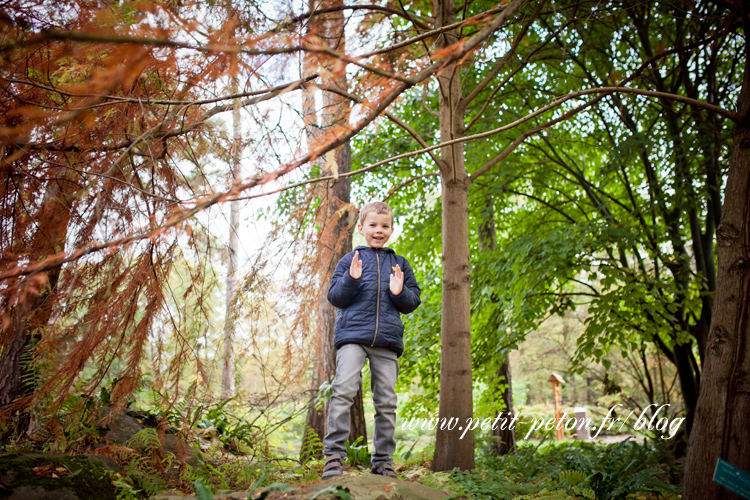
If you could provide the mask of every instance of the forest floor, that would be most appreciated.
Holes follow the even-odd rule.
[[[239,432],[245,427],[222,427],[222,416],[215,417],[209,428],[196,427],[189,435],[158,428],[154,416],[140,410],[125,409],[102,428],[98,417],[91,420],[95,424],[64,422],[56,434],[39,433],[36,439],[20,440],[0,451],[0,498],[18,487],[66,488],[81,493],[77,498],[132,500],[158,496],[162,500],[188,497],[202,500],[239,498],[252,500],[305,499],[323,491],[317,498],[366,499],[362,491],[376,491],[376,498],[439,498],[444,497],[501,500],[554,499],[614,500],[628,498],[680,498],[683,462],[677,441],[627,435],[599,436],[596,441],[583,442],[567,439],[559,442],[540,438],[520,439],[515,454],[498,456],[494,452],[489,436],[477,435],[476,468],[470,471],[433,472],[430,461],[434,452],[434,437],[419,435],[398,437],[402,445],[395,455],[394,467],[401,481],[380,488],[321,482],[323,460],[313,459],[304,462],[266,441],[258,441],[254,434]],[[368,446],[348,446],[345,481],[370,481]],[[429,488],[435,495],[410,496],[399,489],[416,483]],[[95,493],[99,485],[107,489],[108,493]],[[323,445],[318,441],[315,445],[318,452]]]
[[[674,457],[668,448],[655,441],[640,443],[628,439],[611,444],[569,441],[557,442],[522,442],[516,454],[499,457],[482,451],[477,455],[477,466],[473,471],[435,472],[430,470],[429,449],[407,458],[397,457],[395,467],[400,480],[372,487],[371,482],[386,479],[370,475],[367,464],[355,464],[361,458],[351,453],[343,480],[321,481],[322,460],[311,460],[303,464],[294,460],[281,458],[253,460],[225,453],[207,454],[195,467],[188,465],[164,467],[165,461],[127,447],[91,450],[108,456],[106,474],[98,464],[94,474],[107,493],[93,496],[79,495],[80,500],[109,498],[128,499],[153,498],[161,500],[184,498],[208,499],[293,500],[333,498],[343,500],[364,500],[461,498],[511,500],[529,499],[596,500],[627,498],[679,498],[683,461]],[[76,464],[83,455],[69,456],[27,452],[19,453],[26,462],[25,473],[34,476],[28,484],[90,492],[98,491]],[[0,489],[13,491],[12,480],[21,474],[14,472],[9,474],[6,466],[12,454],[0,456]],[[416,483],[425,487],[415,494],[408,485]]]

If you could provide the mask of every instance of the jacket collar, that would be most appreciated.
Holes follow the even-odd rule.
[[[369,250],[375,251],[378,250],[383,251],[387,253],[391,253],[395,254],[394,250],[388,247],[384,247],[380,249],[376,249],[372,247],[364,246],[359,246],[354,249],[355,251],[360,250],[358,251]]]

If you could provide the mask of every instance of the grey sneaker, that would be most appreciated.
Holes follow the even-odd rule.
[[[388,463],[381,463],[376,465],[372,465],[371,472],[373,474],[384,476],[390,478],[397,479],[397,476],[392,466],[392,464]]]
[[[325,480],[333,478],[339,476],[343,475],[343,459],[339,454],[328,455],[325,461],[322,475],[322,479]]]

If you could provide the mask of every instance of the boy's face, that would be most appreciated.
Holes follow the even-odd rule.
[[[367,246],[375,248],[383,248],[389,239],[393,232],[392,218],[390,214],[382,214],[371,212],[366,215],[362,224],[357,225],[359,233],[363,235],[366,241]]]

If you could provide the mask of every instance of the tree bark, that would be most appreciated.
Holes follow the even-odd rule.
[[[473,417],[471,349],[470,268],[468,213],[468,177],[464,163],[464,144],[460,143],[442,147],[440,169],[442,193],[442,299],[440,388],[439,419],[446,427],[439,426],[436,432],[436,446],[432,466],[434,471],[447,471],[457,468],[467,470],[474,469],[474,437],[472,431],[463,432]],[[448,66],[438,75],[439,93],[439,120],[441,141],[457,139],[464,135],[460,68]],[[453,0],[434,0],[435,28],[453,24],[456,18],[455,7]],[[438,50],[449,46],[457,41],[457,32],[449,31],[438,37],[435,45]],[[453,419],[457,419],[456,426],[450,431],[448,424]]]
[[[333,344],[336,310],[326,299],[331,277],[339,260],[353,249],[348,211],[341,212],[342,207],[350,203],[351,182],[349,177],[333,181],[326,193],[321,215],[319,239],[319,266],[321,289],[319,308],[318,353],[313,370],[311,393],[317,394],[321,385],[332,380],[335,375],[336,361],[336,350]],[[323,112],[318,126],[318,117],[315,108],[314,91],[308,91],[305,115],[308,119],[308,141],[312,143],[321,136],[324,130],[335,130],[347,126],[349,117],[349,101],[333,93],[323,94]],[[309,32],[318,36],[320,42],[340,52],[345,52],[345,20],[342,9],[328,14],[313,16],[308,25]],[[301,460],[309,459],[312,449],[307,441],[311,429],[320,440],[326,435],[327,405],[316,409],[317,398],[313,398],[307,414],[305,438],[302,445]],[[351,444],[361,436],[365,445],[367,441],[362,391],[360,387],[351,409],[351,426],[349,440]],[[341,174],[351,171],[351,149],[348,141],[335,150],[332,163],[319,162],[321,169],[326,171],[326,175],[331,175],[333,170]],[[331,75],[326,83],[347,90],[346,72],[336,72],[329,61],[322,61],[327,70],[326,74]],[[343,0],[326,0],[322,2],[311,0],[309,6],[310,11],[345,5]],[[317,69],[308,60],[306,73],[312,73]]]
[[[21,400],[34,394],[37,385],[34,355],[34,346],[42,336],[51,316],[61,270],[60,266],[47,273],[47,282],[36,297],[20,297],[18,301],[8,302],[10,296],[6,294],[3,298],[2,308],[9,311],[10,321],[0,332],[0,414],[10,411],[21,411],[20,417],[16,424],[16,431],[25,432],[29,419]],[[76,190],[76,185],[66,180],[66,171],[62,169],[51,174],[51,180],[47,181],[45,196],[38,217],[37,229],[31,242],[20,239],[13,243],[12,251],[21,252],[31,251],[31,259],[39,260],[64,250],[71,213],[68,198],[68,193]],[[24,243],[29,244],[28,249],[24,247]]]
[[[495,399],[499,406],[504,409],[500,412],[496,411],[494,416],[499,425],[493,427],[490,434],[495,440],[495,446],[498,456],[516,452],[516,444],[515,426],[502,425],[503,422],[511,423],[513,416],[512,387],[510,365],[508,353],[497,372],[495,382],[499,385],[504,384],[503,390],[495,390]],[[492,196],[488,194],[486,200],[486,205],[479,228],[479,246],[480,252],[490,251],[494,250],[496,243],[496,233],[494,215],[494,206]]]
[[[231,201],[230,206],[230,218],[229,241],[227,253],[226,301],[223,351],[222,360],[221,400],[225,401],[233,397],[235,393],[234,366],[235,362],[234,349],[235,320],[236,314],[235,302],[237,285],[239,238],[238,237],[240,201]],[[231,181],[236,182],[240,177],[241,141],[240,104],[239,99],[235,99],[232,113],[233,133],[233,148],[231,162]],[[238,92],[238,79],[233,76],[231,84],[231,92],[234,94]]]
[[[509,359],[509,355],[507,355],[497,373],[498,384],[505,384],[499,399],[503,402],[504,410],[500,412],[495,412],[495,417],[499,416],[498,425],[492,428],[491,434],[496,440],[496,449],[498,455],[503,455],[515,453],[516,449],[516,441],[515,426],[509,425],[512,420],[514,415],[512,397],[512,385]]]
[[[743,28],[745,39],[745,63],[742,89],[738,100],[737,109],[740,118],[736,125],[720,225],[717,229],[718,262],[717,285],[701,383],[701,388],[687,454],[683,495],[686,500],[740,499],[740,497],[711,480],[719,457],[740,469],[750,472],[750,428],[747,424],[750,407],[750,41],[750,3],[746,0],[741,3]]]

